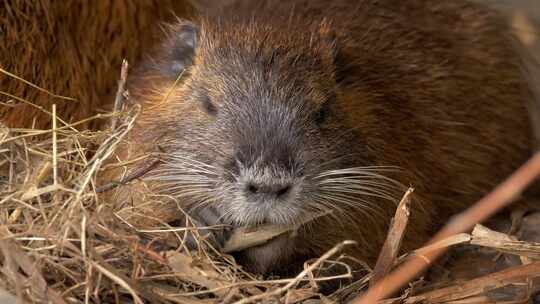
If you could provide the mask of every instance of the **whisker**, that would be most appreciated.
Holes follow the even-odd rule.
[[[359,221],[363,221],[367,220],[374,224],[378,223],[377,219],[384,217],[383,213],[363,204],[360,205],[348,199],[344,198],[337,198],[334,196],[328,197],[324,195],[326,203],[325,205],[330,207],[339,212],[340,217],[335,216],[336,222],[341,223],[345,218],[351,226],[359,225]],[[347,207],[358,211],[364,216],[360,219],[350,210],[345,209],[338,206],[338,204],[343,204]],[[342,224],[344,227],[348,225]]]
[[[384,199],[391,201],[395,201],[395,197],[390,194],[390,193],[382,191],[376,192],[372,192],[368,191],[371,189],[367,188],[366,187],[366,191],[362,191],[361,189],[353,189],[341,187],[326,187],[320,189],[324,191],[331,193],[341,193],[356,194],[368,196],[372,197],[376,197]]]
[[[332,211],[327,215],[335,219],[336,224],[337,223],[343,227],[345,227],[343,220],[344,216],[348,221],[354,222],[351,213],[341,208],[339,204],[332,204],[332,202],[328,200],[324,199],[320,197],[314,197],[313,199],[314,205],[312,206],[315,211],[325,213],[329,210]],[[339,218],[338,214],[342,216]]]
[[[403,186],[399,182],[389,178],[385,177],[342,177],[340,178],[330,178],[317,182],[320,184],[339,183],[362,184],[371,183],[374,185],[389,185],[398,186],[396,185]]]
[[[169,193],[177,198],[193,197],[200,196],[208,196],[207,191],[201,190],[184,190],[180,191],[176,191],[176,192],[172,191]]]
[[[192,205],[194,206],[190,206],[190,211],[194,211],[196,212],[201,209],[203,209],[207,207],[212,203],[216,201],[217,200],[213,197],[207,197],[206,199],[202,200],[201,201],[194,204]],[[219,222],[218,220],[217,222]]]
[[[184,155],[182,155],[178,153],[171,153],[173,154],[168,154],[166,159],[172,159],[170,158],[177,160],[179,159],[187,161],[200,165],[200,166],[210,168],[215,169],[216,167],[201,161],[194,158],[188,157]]]
[[[206,176],[208,175],[211,176],[218,176],[218,174],[212,171],[208,170],[203,170],[196,168],[185,166],[182,164],[177,163],[174,167],[164,167],[156,169],[155,169],[151,172],[155,175],[167,175],[186,174],[190,174]]]
[[[398,182],[386,180],[376,181],[378,180],[362,179],[334,179],[332,180],[325,180],[318,183],[319,186],[346,186],[348,185],[362,187],[366,186],[370,186],[378,188],[388,189],[389,186],[392,189],[402,189],[403,185]]]
[[[373,212],[380,213],[381,211],[374,207],[369,205],[365,200],[359,199],[342,194],[333,194],[325,193],[323,194],[318,194],[319,197],[328,199],[334,202],[342,203],[347,206],[355,209],[363,213],[364,215],[369,216],[368,210]]]
[[[161,183],[160,186],[163,187],[186,187],[193,186],[191,187],[204,186],[210,186],[214,184],[214,183],[209,182],[205,181],[195,181],[191,182],[173,182]]]
[[[363,191],[371,193],[381,194],[390,197],[391,201],[397,198],[397,191],[402,188],[391,187],[384,185],[355,184],[343,183],[345,184],[333,184],[319,185],[320,189],[326,189],[335,191],[339,191],[341,189],[348,191]]]
[[[384,215],[384,209],[377,205],[373,204],[366,200],[361,198],[344,193],[335,193],[337,192],[329,193],[327,192],[323,195],[333,198],[339,198],[342,202],[347,203],[348,206],[358,209],[365,209],[371,212],[377,213],[383,215]]]
[[[203,176],[210,175],[217,175],[213,172],[208,170],[201,170],[199,169],[182,166],[178,166],[178,163],[177,166],[173,167],[166,167],[158,168],[153,170],[152,173],[159,175],[163,174],[166,175],[173,175],[178,173],[187,174],[192,173],[195,175],[205,175]]]
[[[369,166],[367,167],[357,167],[342,169],[332,170],[328,170],[321,173],[315,176],[314,179],[318,179],[330,176],[341,175],[367,176],[376,176],[385,177],[376,172],[396,172],[400,171],[400,168],[395,166]]]

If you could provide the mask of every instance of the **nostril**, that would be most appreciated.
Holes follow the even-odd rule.
[[[291,187],[288,185],[283,187],[282,188],[277,191],[276,190],[276,195],[279,197],[286,195],[290,190]]]
[[[281,199],[285,197],[291,192],[292,186],[291,184],[269,184],[271,185],[263,184],[259,184],[252,182],[250,182],[245,185],[244,191],[246,195],[255,197],[259,197],[259,199],[268,198],[279,198]]]
[[[253,194],[257,193],[259,190],[257,186],[253,184],[249,184],[247,187],[247,191]]]

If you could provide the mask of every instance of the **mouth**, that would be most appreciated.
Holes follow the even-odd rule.
[[[304,209],[289,207],[285,208],[269,208],[265,210],[261,210],[261,208],[255,211],[249,207],[240,209],[242,211],[234,212],[228,211],[233,214],[229,217],[230,221],[229,222],[232,226],[250,230],[268,229],[271,231],[277,230],[281,231],[298,229],[300,227],[311,223],[319,218],[327,216],[331,214],[331,210],[312,212],[308,212]]]
[[[255,227],[272,225],[279,226],[293,226],[297,223],[299,219],[303,217],[304,212],[297,208],[290,206],[271,204],[251,204],[240,204],[231,208],[228,212],[229,216],[228,217],[235,226],[240,226]]]

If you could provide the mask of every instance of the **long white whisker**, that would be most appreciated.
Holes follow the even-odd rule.
[[[377,192],[363,191],[356,189],[349,189],[342,187],[326,187],[320,189],[324,191],[331,193],[339,193],[356,194],[374,197],[376,197],[392,201],[394,200],[394,198],[390,193],[384,192]],[[366,189],[369,190],[369,188]]]
[[[325,193],[317,196],[321,198],[325,198],[333,201],[334,202],[342,203],[345,205],[360,211],[366,216],[370,215],[366,209],[373,212],[380,213],[381,211],[374,207],[369,205],[365,200],[363,200],[348,196],[344,194],[333,194]]]
[[[216,167],[193,158],[182,155],[178,153],[174,153],[167,155],[167,159],[174,159],[175,161],[180,160],[182,160],[190,163],[197,164],[200,166],[209,168],[214,169],[216,169]]]
[[[173,175],[179,173],[190,173],[202,175],[208,175],[215,176],[217,175],[214,171],[186,166],[184,165],[186,164],[176,163],[174,168],[172,164],[170,167],[163,167],[152,171],[153,174],[162,175],[162,174],[169,175]]]
[[[388,196],[392,200],[396,198],[396,193],[395,188],[389,187],[384,187],[384,185],[367,185],[357,184],[359,185],[351,184],[333,184],[335,185],[329,184],[331,185],[326,185],[320,186],[320,189],[325,189],[333,191],[338,191],[342,189],[348,191],[356,191],[360,193],[362,192],[373,193]]]
[[[375,172],[394,172],[399,171],[399,167],[389,166],[370,166],[368,167],[356,167],[343,169],[333,170],[328,170],[321,173],[315,176],[314,179],[318,179],[330,176],[341,175],[357,175],[355,176],[362,175],[374,175],[382,176]]]
[[[213,185],[213,183],[209,182],[201,181],[199,182],[195,181],[193,182],[169,182],[160,184],[160,185],[163,189],[165,187],[169,188],[182,187],[196,187],[198,186],[203,187],[207,187]]]

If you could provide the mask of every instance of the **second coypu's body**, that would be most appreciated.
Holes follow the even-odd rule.
[[[172,28],[171,35],[157,55],[131,79],[132,98],[142,106],[142,112],[130,136],[131,143],[120,152],[123,160],[149,153],[159,153],[163,162],[139,182],[116,189],[116,200],[138,207],[138,214],[156,222],[172,222],[183,216],[178,207],[188,210],[199,225],[225,224],[239,226],[267,223],[294,225],[317,212],[332,211],[299,229],[297,235],[280,237],[265,245],[241,252],[243,263],[256,272],[283,270],[286,265],[320,255],[340,241],[352,239],[360,244],[349,252],[364,260],[374,261],[405,185],[415,186],[412,216],[404,243],[407,249],[421,245],[435,226],[452,214],[478,199],[530,157],[532,139],[526,106],[530,94],[520,70],[518,57],[508,40],[506,27],[494,12],[467,1],[390,0],[338,1],[236,1],[219,9],[209,11],[193,22],[181,22]]]
[[[45,94],[20,80],[0,72],[0,122],[11,128],[46,128],[51,126],[51,115],[47,113],[51,111],[52,104],[56,104],[58,117],[68,122],[76,122],[104,110],[113,98],[117,87],[118,71],[123,59],[127,59],[130,64],[137,64],[144,50],[154,43],[159,30],[160,23],[174,21],[174,15],[186,16],[193,10],[187,1],[175,0],[74,1],[64,1],[45,0],[41,1],[0,1],[0,68],[54,93],[76,99],[66,100]],[[86,127],[97,127],[101,121],[93,121]]]

